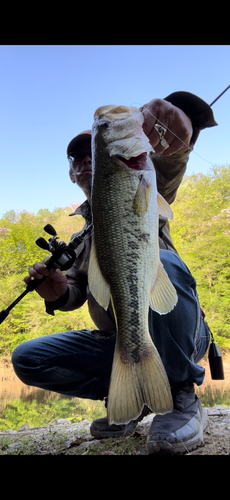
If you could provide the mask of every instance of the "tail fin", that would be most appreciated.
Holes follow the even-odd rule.
[[[145,404],[155,413],[164,413],[171,412],[173,408],[171,392],[167,375],[157,350],[151,341],[150,348],[150,354],[137,363],[124,363],[121,359],[118,348],[115,349],[108,399],[108,406],[107,411],[109,424],[125,424],[139,417]]]

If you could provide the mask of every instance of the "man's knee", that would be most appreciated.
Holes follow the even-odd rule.
[[[177,292],[182,291],[183,295],[186,291],[195,299],[194,292],[196,289],[196,281],[189,269],[180,257],[179,255],[171,251],[165,250],[160,250],[160,259],[171,281],[177,290]]]
[[[180,257],[179,255],[174,252],[167,250],[160,249],[160,259],[166,271],[169,275],[172,274],[179,273],[177,272],[187,275],[189,275],[189,279],[192,276],[190,271],[184,262]]]
[[[160,259],[165,269],[169,276],[172,274],[174,274],[176,268],[181,267],[183,264],[182,260],[178,257],[178,255],[171,251],[162,249],[161,251],[160,249]]]
[[[15,373],[20,380],[24,383],[30,385],[29,381],[30,377],[31,371],[35,365],[35,362],[33,361],[29,355],[29,351],[30,351],[28,344],[31,341],[27,341],[17,346],[12,353],[11,358],[12,363]]]
[[[12,353],[11,357],[11,361],[14,368],[18,366],[20,362],[19,361],[20,352],[21,348],[20,350],[21,345],[20,345],[16,347]]]
[[[25,343],[20,344],[16,347],[12,353],[11,359],[13,366],[20,364],[20,357],[24,355],[25,359],[26,357],[26,350],[27,352],[26,346],[27,342],[23,342]]]
[[[180,257],[175,253],[171,251],[162,249],[160,249],[160,259],[165,268],[167,264],[169,266],[177,264],[181,261]]]

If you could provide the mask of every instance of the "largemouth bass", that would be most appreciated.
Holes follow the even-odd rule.
[[[148,153],[153,149],[142,129],[143,115],[138,109],[112,105],[99,108],[95,111],[92,133],[92,208],[94,231],[89,267],[89,287],[95,299],[106,311],[111,299],[116,322],[116,341],[108,399],[107,409],[109,424],[125,424],[139,416],[145,404],[155,413],[166,413],[173,410],[170,386],[163,364],[149,333],[148,322],[149,306],[160,314],[166,314],[173,309],[177,302],[177,294],[159,259],[158,226],[159,213],[169,218],[173,217],[172,211],[169,205],[157,191],[155,170]]]

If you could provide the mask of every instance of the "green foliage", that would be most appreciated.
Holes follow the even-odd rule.
[[[48,235],[43,229],[44,225],[49,223],[54,226],[60,238],[68,243],[72,234],[80,230],[84,224],[83,218],[79,216],[69,217],[69,214],[73,212],[75,207],[69,207],[64,209],[57,208],[51,213],[46,209],[39,210],[36,216],[25,211],[18,213],[11,211],[6,213],[0,221],[0,241],[1,249],[0,272],[1,287],[0,296],[0,311],[10,305],[25,289],[24,276],[28,274],[28,269],[36,261],[42,262],[43,258],[48,256],[48,252],[38,247],[34,242],[40,235],[47,239]],[[66,312],[56,311],[54,317],[45,313],[44,302],[36,292],[31,292],[16,305],[10,312],[8,316],[0,326],[0,356],[9,357],[14,348],[23,341],[50,333],[74,329],[96,328],[89,315],[87,304],[77,311]]]
[[[199,174],[184,178],[172,207],[174,212],[174,219],[171,223],[171,232],[175,246],[196,279],[201,305],[205,310],[207,320],[220,346],[224,348],[230,348],[230,318],[229,314],[230,296],[230,166],[212,168],[208,175]],[[52,213],[45,209],[40,209],[36,215],[24,211],[20,213],[12,211],[6,213],[0,221],[0,243],[1,247],[0,270],[1,289],[0,294],[0,310],[8,306],[25,288],[23,278],[28,272],[28,268],[36,261],[41,261],[49,254],[35,245],[36,237],[43,236],[47,239],[47,234],[42,230],[45,224],[50,223],[54,226],[60,238],[68,243],[72,234],[78,231],[83,227],[84,222],[81,216],[68,217],[76,207],[68,207],[63,209],[57,207]],[[50,333],[72,329],[89,328],[94,328],[94,324],[90,318],[86,304],[79,310],[67,312],[56,311],[54,317],[45,313],[44,302],[35,292],[31,292],[11,310],[8,317],[0,326],[0,356],[9,357],[14,348],[23,341]]]
[[[229,313],[230,299],[230,166],[212,168],[208,175],[199,174],[185,177],[173,206],[174,218],[170,225],[174,243],[180,255],[190,269],[197,282],[201,306],[205,309],[207,321],[221,350],[230,349],[230,317]],[[80,216],[69,217],[76,207],[68,207],[64,209],[56,208],[52,213],[43,208],[35,215],[24,211],[20,213],[12,211],[6,213],[0,221],[0,243],[1,247],[0,268],[0,310],[7,307],[26,288],[23,278],[28,272],[28,268],[36,261],[41,261],[49,254],[35,245],[36,237],[42,236],[47,239],[47,234],[42,229],[47,222],[53,225],[61,239],[68,243],[72,234],[83,227],[84,221]],[[35,292],[31,292],[13,308],[6,319],[0,326],[0,357],[8,358],[15,347],[23,341],[60,331],[95,327],[89,315],[87,304],[78,310],[69,312],[56,311],[54,317],[45,313],[44,302]],[[0,430],[17,429],[23,424],[31,426],[42,426],[56,418],[67,418],[73,422],[87,417],[90,421],[105,415],[104,403],[65,397],[51,393],[47,396],[46,391],[41,391],[40,399],[24,400],[20,399],[9,401],[0,412]],[[213,404],[213,393],[204,400],[206,405]],[[229,404],[229,393],[226,393],[226,404]],[[221,393],[220,400],[222,405]]]
[[[41,391],[39,399],[35,398],[30,401],[29,396],[27,400],[19,399],[15,399],[8,402],[5,407],[0,413],[0,430],[3,431],[8,429],[17,430],[23,425],[27,425],[30,427],[46,425],[56,418],[65,418],[72,422],[78,422],[86,418],[90,421],[94,419],[104,417],[106,412],[104,404],[102,401],[94,401],[68,397],[47,391]]]
[[[172,207],[174,212],[174,219],[171,224],[171,234],[177,251],[190,269],[196,280],[201,306],[205,310],[207,321],[216,339],[221,346],[230,348],[230,318],[229,314],[230,298],[230,166],[213,167],[208,175],[198,174],[185,178],[178,191],[178,195]]]
[[[206,407],[212,407],[216,405],[226,406],[230,406],[230,386],[215,386],[215,385],[211,383],[204,388],[202,384],[200,387],[196,388],[196,393],[200,399],[203,406]]]

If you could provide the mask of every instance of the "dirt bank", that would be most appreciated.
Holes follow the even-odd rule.
[[[110,439],[96,440],[91,436],[89,431],[91,422],[84,420],[79,423],[71,423],[67,420],[60,419],[56,419],[52,422],[42,427],[37,427],[29,428],[23,425],[18,431],[10,430],[0,433],[0,455],[147,455],[145,444],[147,434],[151,423],[153,415],[149,415],[140,422],[132,434],[125,437]],[[208,425],[204,434],[204,445],[189,453],[185,450],[185,454],[194,455],[230,455],[230,407],[216,406],[212,408],[207,408],[208,416]]]

